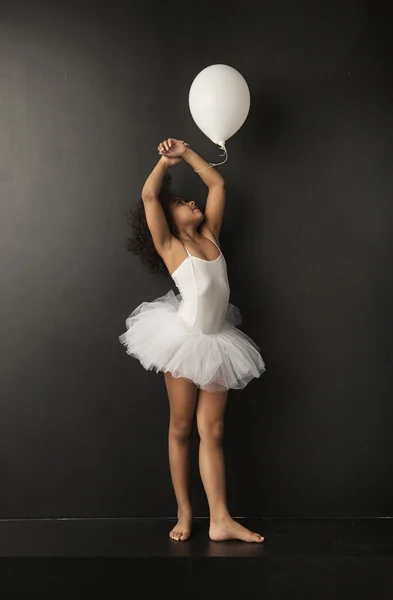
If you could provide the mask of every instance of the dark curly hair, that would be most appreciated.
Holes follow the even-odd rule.
[[[139,256],[143,264],[145,264],[152,273],[159,273],[169,277],[168,270],[160,255],[156,251],[150,231],[147,224],[143,200],[139,198],[134,207],[130,209],[127,218],[127,222],[130,226],[132,231],[131,235],[126,241],[126,248],[134,254]],[[171,188],[172,180],[171,174],[167,172],[164,176],[160,192],[158,196],[165,215],[167,219],[169,229],[174,236],[178,237],[179,233],[175,223],[173,222],[169,207],[171,200],[176,196]]]

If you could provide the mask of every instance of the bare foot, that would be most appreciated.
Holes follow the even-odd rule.
[[[193,517],[192,512],[187,511],[183,512],[178,510],[178,521],[174,528],[171,531],[169,535],[171,538],[177,541],[185,541],[189,538],[191,534],[192,524]]]
[[[210,539],[214,541],[221,541],[233,539],[238,539],[247,542],[255,542],[260,543],[264,541],[264,538],[257,533],[251,531],[232,519],[231,517],[227,517],[218,521],[211,521],[210,525],[209,534]]]

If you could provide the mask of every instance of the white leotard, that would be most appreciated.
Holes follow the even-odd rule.
[[[230,288],[227,275],[226,261],[220,249],[214,240],[209,237],[204,236],[215,244],[221,254],[215,260],[206,260],[192,255],[183,243],[188,255],[176,270],[171,275],[181,295],[181,300],[178,312],[178,316],[191,328],[198,333],[213,334],[221,330],[225,321],[230,293]]]

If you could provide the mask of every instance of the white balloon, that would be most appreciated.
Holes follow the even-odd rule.
[[[247,117],[250,106],[250,94],[248,86],[244,78],[236,69],[224,64],[216,64],[205,68],[197,75],[192,84],[189,93],[189,105],[192,117],[202,132],[216,144],[222,145],[240,129]]]

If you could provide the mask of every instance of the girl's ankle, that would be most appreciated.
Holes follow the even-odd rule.
[[[177,514],[180,515],[192,515],[193,511],[191,506],[184,506],[182,507],[178,507]]]
[[[232,519],[231,515],[227,509],[223,509],[219,511],[210,512],[210,522],[213,523],[219,523],[227,521]]]

